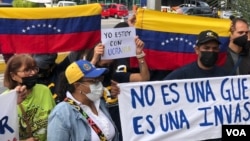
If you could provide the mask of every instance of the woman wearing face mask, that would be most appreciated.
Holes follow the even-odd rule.
[[[210,30],[205,30],[207,31],[202,31],[198,36],[197,42],[196,44],[195,51],[198,56],[197,61],[191,63],[176,70],[175,70],[169,74],[164,78],[164,80],[177,79],[184,79],[199,78],[214,77],[225,76],[226,74],[225,70],[222,68],[217,66],[216,63],[218,59],[219,51],[219,46],[220,42],[219,39],[218,34]]]
[[[107,68],[96,68],[89,62],[84,60],[80,60],[70,64],[62,75],[60,75],[60,78],[57,84],[61,90],[57,91],[61,95],[66,95],[66,99],[62,102],[58,104],[52,112],[49,117],[48,126],[48,135],[47,137],[48,141],[78,141],[82,140],[95,141],[118,141],[118,132],[109,114],[104,102],[101,98],[103,92],[103,88],[102,83],[103,77],[102,75],[107,72]]]
[[[24,141],[46,141],[47,125],[48,116],[50,112],[54,107],[55,103],[49,88],[47,86],[40,84],[36,84],[36,75],[39,70],[34,59],[30,55],[26,54],[18,54],[11,57],[8,62],[6,68],[4,75],[4,86],[8,88],[6,92],[12,89],[22,86],[26,86],[27,90],[18,98],[18,110],[19,130],[19,134],[20,140]]]

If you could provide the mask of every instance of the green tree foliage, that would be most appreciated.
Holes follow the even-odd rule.
[[[245,19],[250,23],[250,11],[249,13],[250,5],[250,0],[205,0],[209,5],[214,6],[221,10],[230,10],[235,11],[235,16],[241,16]],[[223,9],[221,5],[221,3],[224,3]]]
[[[15,7],[39,7],[39,4],[38,3],[34,3],[26,0],[13,0],[12,4],[14,8]]]
[[[233,4],[231,6],[232,10],[238,11],[242,14],[243,18],[247,20],[249,23],[250,21],[250,15],[249,11],[250,7],[250,0],[238,0],[231,3]]]

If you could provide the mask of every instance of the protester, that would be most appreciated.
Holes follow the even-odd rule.
[[[175,70],[165,77],[164,80],[179,79],[183,79],[202,78],[215,77],[226,76],[227,74],[225,70],[221,67],[218,67],[216,64],[218,58],[220,47],[219,48],[220,43],[218,34],[213,31],[209,30],[206,30],[199,33],[197,41],[195,51],[198,56],[198,60],[194,62],[186,65],[180,68]],[[210,140],[205,140],[208,141],[219,141],[222,139],[208,139]]]
[[[91,49],[87,49],[83,51],[76,52],[72,52],[67,56],[63,62],[65,63],[74,61],[76,59],[82,59],[90,61],[93,64],[97,67],[104,67],[109,69],[109,72],[104,75],[104,79],[102,83],[105,88],[105,90],[103,94],[103,97],[108,105],[111,116],[119,130],[121,136],[121,129],[118,104],[117,97],[113,97],[110,92],[111,80],[112,79],[117,82],[115,83],[129,82],[148,81],[150,78],[150,74],[146,61],[144,58],[145,54],[146,55],[143,51],[144,46],[144,42],[139,39],[139,37],[135,37],[136,51],[137,58],[139,66],[139,69],[134,69],[130,71],[129,64],[129,58],[112,59],[106,60],[101,60],[101,57],[104,53],[105,46],[101,43],[98,43],[95,47]],[[114,26],[114,28],[129,27],[128,23],[126,22],[121,22]],[[65,97],[61,96],[60,100],[61,100]],[[120,135],[120,139],[122,138]]]
[[[198,36],[197,43],[196,42],[195,52],[198,56],[198,57],[197,61],[193,62],[173,71],[164,78],[164,80],[177,79],[182,79],[201,78],[214,77],[225,76],[226,74],[225,70],[220,67],[217,66],[216,63],[217,62],[220,49],[219,45],[220,43],[218,34],[213,31],[209,30],[206,30],[201,32]]]
[[[223,68],[229,72],[226,72],[230,75],[239,75],[250,74],[250,57],[249,52],[250,42],[249,29],[249,25],[245,19],[239,18],[234,18],[233,17],[232,22],[230,29],[230,40],[227,52],[227,59],[223,67]]]
[[[37,74],[39,70],[34,59],[30,55],[26,54],[18,54],[14,55],[8,60],[4,74],[4,86],[8,88],[7,93],[9,90],[16,89],[20,93],[22,93],[18,97],[18,112],[19,134],[20,140],[33,141],[46,141],[47,131],[47,124],[48,116],[51,111],[54,107],[55,103],[52,97],[52,94],[47,86],[41,84],[37,84]]]
[[[38,67],[39,67],[38,78],[38,83],[46,85],[50,88],[51,92],[56,103],[59,103],[60,101],[58,96],[55,92],[55,86],[60,73],[64,71],[68,65],[68,64],[61,63],[57,64],[56,61],[58,55],[56,54],[58,53],[46,53],[44,54],[33,54],[32,56],[35,60]]]
[[[48,126],[48,135],[47,137],[48,141],[72,141],[89,140],[98,141],[96,140],[118,141],[119,139],[118,132],[108,112],[105,102],[101,98],[103,91],[103,87],[102,82],[103,78],[103,74],[109,71],[105,68],[97,68],[89,62],[84,60],[79,60],[72,63],[66,68],[65,72],[60,77],[59,82],[57,85],[61,88],[59,93],[62,95],[66,95],[67,98],[62,102],[58,104],[52,112],[49,117]]]
[[[56,65],[57,53],[52,53],[54,54],[33,54],[32,56],[35,60],[38,67],[39,67],[38,78],[38,82],[47,85],[49,85],[55,81],[56,77],[55,72],[56,74],[55,69]]]
[[[135,37],[136,50],[136,54],[138,59],[139,67],[143,67],[138,71],[134,69],[132,75],[130,75],[129,70],[129,58],[114,59],[106,60],[101,60],[101,57],[104,53],[105,46],[101,43],[98,43],[95,47],[90,49],[86,49],[82,51],[76,52],[71,52],[63,61],[66,65],[66,63],[70,63],[76,60],[81,59],[87,60],[89,61],[97,67],[105,67],[109,69],[109,73],[105,74],[105,76],[103,84],[105,87],[110,85],[110,80],[116,75],[115,78],[120,76],[116,76],[122,73],[116,74],[115,74],[118,67],[122,65],[126,66],[127,75],[131,77],[129,77],[125,78],[127,79],[122,81],[132,82],[141,81],[145,81],[149,80],[150,76],[146,62],[144,59],[145,54],[143,51],[144,46],[144,42],[137,37]],[[114,28],[129,27],[128,23],[124,22],[122,22],[117,24]]]
[[[113,83],[135,82],[146,81],[150,80],[150,73],[145,59],[144,58],[146,54],[143,51],[144,46],[144,42],[142,41],[141,41],[137,36],[135,40],[136,46],[136,57],[138,61],[139,66],[139,70],[133,70],[129,69],[129,63],[128,63],[130,58],[120,59],[116,59],[114,64],[116,64],[115,69],[115,71],[113,68],[113,74],[110,75],[113,80]],[[119,109],[118,105],[118,101],[113,99],[117,99],[117,96],[113,97],[111,93],[110,92],[110,97],[108,97],[104,94],[105,99],[109,105],[109,111],[111,115],[111,116],[119,130],[120,134],[120,140],[122,140],[122,133],[120,119]],[[105,60],[100,60],[100,59],[100,58],[104,53],[104,48],[105,47],[100,44],[99,43],[99,47],[96,49],[94,54],[92,60],[99,60],[99,62],[92,61],[95,63],[99,66],[104,64],[103,61],[105,61]],[[117,24],[114,28],[126,27],[130,26],[126,22],[122,22]],[[108,84],[105,85],[107,86],[111,86],[111,90],[112,92],[112,88],[110,79],[109,79]],[[106,76],[105,78],[110,78],[110,77]]]
[[[122,140],[121,131],[120,119],[119,114],[119,109],[118,104],[117,97],[113,97],[110,93],[111,79],[113,79],[118,82],[120,83],[125,82],[131,82],[146,81],[150,79],[150,73],[146,62],[144,58],[145,54],[143,51],[144,44],[145,43],[138,38],[140,37],[135,37],[136,51],[137,59],[138,57],[139,70],[133,70],[133,72],[130,72],[129,65],[129,58],[114,59],[106,60],[101,60],[101,57],[104,53],[105,46],[101,43],[99,43],[93,48],[92,49],[79,52],[73,52],[68,56],[68,60],[71,60],[69,61],[63,61],[66,62],[70,62],[77,58],[80,59],[88,60],[89,61],[97,67],[104,67],[109,69],[109,73],[104,74],[103,86],[106,88],[105,89],[103,97],[108,105],[111,116],[115,123],[118,128],[120,135],[120,140]],[[126,22],[121,22],[117,24],[114,28],[129,27],[128,23]]]
[[[121,59],[116,59],[113,63],[114,66],[110,65],[111,73],[104,76],[106,81],[105,81],[104,85],[107,87],[111,86],[111,82],[110,80],[112,79],[118,83],[130,82],[134,82],[147,81],[150,79],[150,73],[145,59],[144,58],[146,54],[143,51],[144,46],[144,42],[142,41],[141,41],[137,36],[135,40],[136,46],[136,56],[138,61],[139,67],[139,71],[135,71],[131,72],[129,68],[129,58]],[[107,97],[104,92],[104,97],[109,107],[109,111],[110,113],[112,118],[116,124],[120,133],[120,140],[122,140],[122,135],[119,110],[118,104],[117,97],[112,97],[111,93],[110,95],[109,93],[109,97]],[[91,62],[96,64],[98,66],[105,66],[108,62],[109,61],[110,64],[114,60],[99,60],[104,53],[104,49],[105,47],[101,44],[100,44],[95,48],[94,53],[94,55],[86,58],[88,59],[93,58],[91,59],[92,61]],[[128,27],[128,23],[123,22],[116,25],[115,28],[122,27]]]

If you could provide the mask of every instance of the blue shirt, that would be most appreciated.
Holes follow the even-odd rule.
[[[58,104],[53,110],[49,116],[48,124],[47,139],[49,141],[91,141],[91,127],[90,127],[88,122],[78,110],[74,107],[68,103],[63,101]],[[102,111],[113,124],[114,125],[116,134],[112,141],[119,141],[119,138],[118,131],[113,122],[109,114],[104,101],[101,100],[100,107]]]

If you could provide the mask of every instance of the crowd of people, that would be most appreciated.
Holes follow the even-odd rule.
[[[136,51],[136,57],[138,61],[139,67],[137,71],[130,71],[129,64],[129,58],[101,60],[101,57],[104,53],[105,46],[101,43],[97,43],[97,45],[91,49],[72,52],[60,63],[56,63],[57,54],[16,54],[11,56],[6,63],[6,69],[4,73],[4,85],[7,89],[4,94],[13,89],[17,90],[18,98],[17,104],[18,108],[19,134],[20,140],[31,141],[70,141],[68,140],[76,141],[83,140],[122,141],[122,129],[119,116],[119,111],[117,95],[120,93],[117,83],[130,82],[152,81],[152,71],[148,68],[146,60],[144,59],[146,54],[143,51],[144,43],[139,37],[135,37]],[[220,50],[220,42],[218,34],[211,30],[201,31],[197,38],[197,42],[194,51],[197,55],[197,60],[191,63],[172,71],[160,80],[164,80],[202,78],[235,75],[243,75],[250,74],[250,56],[249,54],[250,40],[249,26],[246,20],[239,18],[234,18],[230,30],[230,40],[227,53],[227,59],[224,66],[217,66],[216,64]],[[127,22],[123,22],[116,25],[115,28],[119,28],[133,26],[135,20],[135,16]]]

